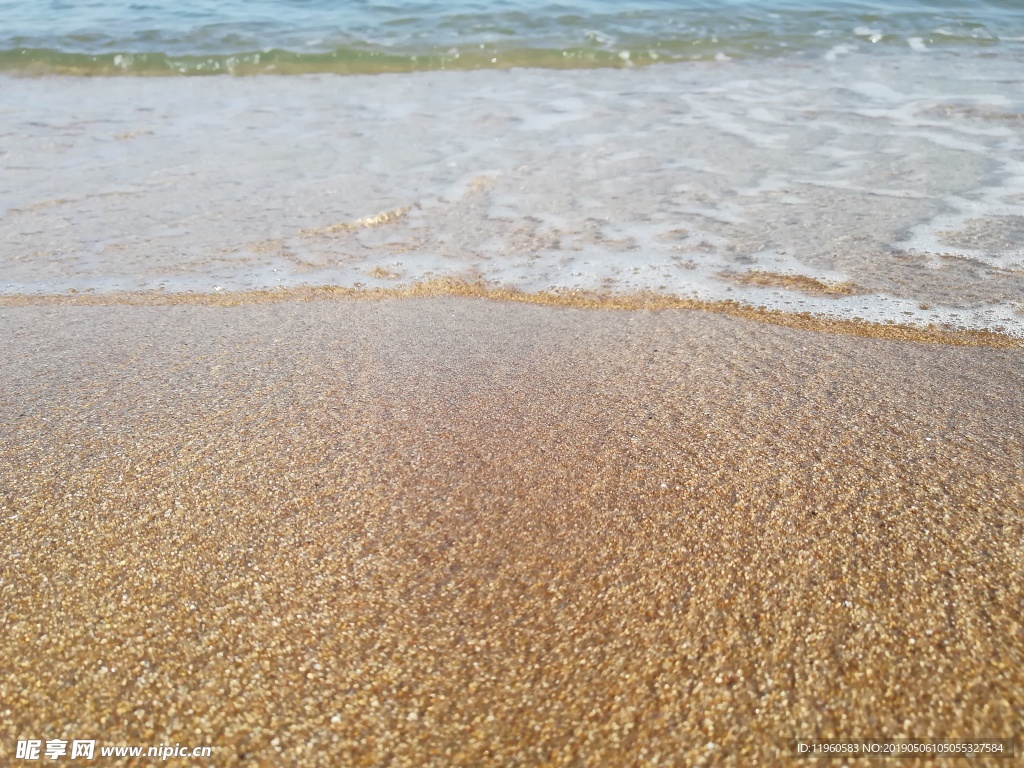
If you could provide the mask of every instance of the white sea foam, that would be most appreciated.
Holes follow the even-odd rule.
[[[876,29],[863,26],[859,26],[853,29],[853,33],[858,36],[868,38],[870,42],[877,43],[883,39],[883,33],[881,29]]]
[[[857,46],[849,44],[839,44],[834,46],[825,53],[823,57],[826,61],[833,62],[837,60],[841,56],[852,53],[857,50]]]
[[[581,288],[622,292],[645,290],[865,319],[987,327],[1024,335],[1024,100],[1014,59],[872,52],[837,59],[678,64],[628,70],[460,72],[373,76],[224,79],[4,79],[0,124],[6,154],[0,196],[0,294],[129,289],[232,290],[304,284],[396,286],[443,275],[526,289]],[[852,295],[821,295],[754,284],[748,273],[795,275],[854,286]]]

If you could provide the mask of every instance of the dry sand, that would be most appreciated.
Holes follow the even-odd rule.
[[[438,298],[376,301],[335,300],[235,306],[0,306],[0,499],[5,523],[0,548],[0,761],[11,764],[16,739],[95,738],[102,744],[211,744],[216,766],[784,765],[787,737],[1019,737],[1024,714],[1024,352],[815,333],[698,311],[624,312],[544,307],[472,299]]]

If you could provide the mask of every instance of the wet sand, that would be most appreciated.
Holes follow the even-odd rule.
[[[788,737],[1019,737],[1024,709],[1024,351],[825,334],[699,311],[616,311],[546,307],[464,297],[369,301],[334,300],[227,306],[0,306],[1,503],[5,519],[0,548],[0,759],[12,761],[16,739],[97,739],[99,744],[210,744],[217,766],[785,765]]]

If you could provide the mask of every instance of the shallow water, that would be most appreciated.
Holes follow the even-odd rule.
[[[2,87],[11,97],[0,116],[6,164],[0,196],[0,291],[6,294],[95,289],[233,290],[294,284],[399,285],[438,276],[467,277],[519,289],[582,288],[626,292],[641,289],[875,319],[955,322],[977,327],[1024,329],[1024,217],[1024,109],[1019,62],[906,54],[779,62],[771,69],[738,62],[666,66],[630,71],[511,71],[336,77],[176,80],[100,79],[6,80]],[[820,283],[786,284],[794,274]]]
[[[581,289],[627,293],[641,290],[851,318],[986,328],[1024,336],[1024,52],[1013,42],[1010,4],[976,4],[969,11],[1004,36],[982,43],[936,43],[936,35],[888,40],[886,29],[968,11],[909,3],[898,12],[867,5],[838,8],[791,3],[792,16],[853,35],[810,34],[823,42],[793,52],[737,55],[635,68],[616,54],[619,69],[489,68],[349,76],[158,78],[0,77],[0,295],[122,290],[223,291],[302,285],[400,287],[437,277],[457,277],[525,291]],[[611,14],[622,24],[642,25],[646,6]],[[384,29],[387,8],[365,3],[364,17]],[[62,35],[87,5],[49,30]],[[292,21],[326,6],[294,5]],[[692,14],[712,13],[712,6],[692,5]]]

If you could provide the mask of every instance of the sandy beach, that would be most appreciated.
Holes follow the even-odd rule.
[[[794,740],[1001,740],[1015,755],[984,753],[975,765],[1021,765],[1024,750],[1024,3],[802,0],[509,0],[469,3],[248,0],[12,2],[0,32],[0,765],[226,768],[739,768],[814,765],[854,768],[865,761],[798,759]],[[914,768],[960,764],[930,754]]]
[[[234,766],[787,765],[786,740],[793,737],[1019,738],[1024,706],[1024,351],[818,333],[700,311],[617,311],[545,307],[468,298],[337,300],[218,306],[0,306],[1,505],[5,519],[0,548],[0,760],[10,763],[17,739],[97,739],[99,744],[209,744],[213,759],[159,764]],[[104,758],[102,765],[149,765],[143,760]]]

